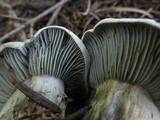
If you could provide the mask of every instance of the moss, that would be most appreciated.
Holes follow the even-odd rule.
[[[97,86],[96,90],[97,90],[95,95],[91,103],[92,105],[92,107],[90,111],[85,115],[84,120],[143,120],[158,120],[160,119],[160,115],[158,110],[149,96],[143,89],[138,86],[127,84],[129,83],[124,83],[114,80],[110,80],[106,82],[105,82],[99,86]]]

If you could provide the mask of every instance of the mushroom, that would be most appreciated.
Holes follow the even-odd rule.
[[[0,46],[0,119],[4,119],[7,120],[12,118],[9,113],[10,112],[14,112],[10,110],[10,109],[16,102],[20,101],[21,93],[18,92],[17,94],[13,93],[16,91],[16,88],[12,83],[9,78],[9,69],[11,66],[13,70],[15,75],[20,81],[21,82],[23,82],[29,77],[28,66],[27,50],[24,46],[24,43],[20,42],[10,42]],[[7,112],[5,111],[9,111],[7,115],[3,115]],[[15,103],[10,102],[14,100]],[[7,104],[8,103],[10,104]]]
[[[89,112],[85,115],[84,120],[160,120],[160,111],[159,113],[160,105],[160,25],[153,20],[145,19],[130,19],[132,18],[124,19],[115,19],[109,18],[101,21],[92,29],[87,31],[82,38],[83,42],[88,50],[90,56],[91,62],[90,70],[89,75],[89,81],[94,91],[95,89],[95,95],[93,96],[91,101],[92,107]]]
[[[1,86],[6,85],[7,87],[3,87],[0,91],[0,98],[4,99],[0,101],[0,119],[4,119],[6,120],[11,118],[13,119],[17,118],[30,117],[35,117],[33,113],[39,113],[41,120],[43,116],[42,114],[46,109],[37,104],[33,101],[30,100],[31,98],[26,97],[23,93],[15,88],[11,83],[11,81],[8,76],[8,70],[10,65],[13,70],[15,75],[18,79],[17,81],[22,80],[22,83],[24,83],[33,90],[59,106],[62,112],[59,114],[50,114],[51,117],[55,119],[60,119],[64,118],[66,105],[69,99],[83,100],[88,96],[89,90],[87,79],[87,74],[89,62],[89,56],[87,51],[81,40],[74,34],[70,31],[65,28],[58,26],[50,26],[40,29],[36,34],[33,39],[23,43],[7,43],[1,46],[0,49],[2,54],[0,68],[1,82]],[[2,71],[1,67],[5,67],[6,71]],[[22,45],[17,49],[17,47],[20,44]],[[7,48],[7,44],[10,44]],[[5,74],[2,73],[5,72]]]

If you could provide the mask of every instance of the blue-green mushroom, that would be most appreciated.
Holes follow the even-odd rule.
[[[19,42],[12,42],[4,44],[0,47],[0,109],[0,120],[10,120],[22,118],[26,117],[36,119],[37,116],[40,119],[45,119],[46,115],[43,114],[46,109],[39,105],[34,101],[27,97],[13,85],[10,79],[8,71],[12,67],[13,73],[19,81],[25,84],[34,91],[39,94],[58,105],[62,112],[58,114],[52,114],[52,113],[48,116],[52,119],[60,119],[64,118],[66,105],[69,99],[84,100],[87,96],[89,91],[87,79],[87,73],[89,66],[89,56],[87,51],[84,45],[80,39],[74,34],[70,31],[65,28],[58,26],[50,26],[40,29],[36,34],[33,39],[27,41],[23,43]],[[41,113],[38,115],[36,114]]]
[[[84,120],[160,120],[160,111],[159,113],[160,105],[160,24],[152,20],[146,19],[130,19],[132,18],[124,19],[105,19],[99,22],[93,29],[89,30],[83,35],[82,40],[90,54],[91,64],[89,72],[89,81],[92,88],[96,91],[94,96],[92,96],[92,102],[91,100],[92,107],[90,111],[85,115]]]

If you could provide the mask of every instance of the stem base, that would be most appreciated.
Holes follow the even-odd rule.
[[[90,111],[85,115],[84,120],[160,120],[160,113],[159,111],[149,96],[141,87],[128,84],[129,83],[124,83],[114,80],[108,80],[108,81],[104,83],[97,87],[96,95],[94,97],[92,103],[92,107]]]

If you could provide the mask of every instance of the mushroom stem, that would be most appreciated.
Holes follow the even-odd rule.
[[[147,92],[143,90],[144,89],[139,86],[133,85],[127,83],[123,83],[119,81],[113,80],[108,80],[108,81],[98,86],[97,86],[95,95],[92,102],[92,107],[89,112],[85,115],[84,120],[158,120],[160,119],[160,115],[159,111],[151,99]]]
[[[64,88],[63,81],[60,80],[52,76],[33,76],[31,79],[31,80],[26,81],[27,86],[28,86],[33,90],[40,94],[49,100],[53,102],[60,107],[61,111],[61,113],[54,114],[52,111],[44,112],[41,111],[46,111],[46,108],[45,108],[33,101],[32,102],[32,98],[30,98],[26,97],[23,93],[18,90],[16,90],[14,94],[12,96],[7,102],[0,113],[0,119],[16,119],[21,118],[25,116],[31,116],[32,119],[33,117],[32,113],[33,114],[35,115],[36,114],[36,118],[42,119],[47,116],[51,117],[51,119],[55,119],[55,120],[64,118],[67,99],[66,99],[67,97],[64,92]],[[44,113],[42,114],[38,114],[38,113]],[[43,102],[45,102],[44,100]],[[19,97],[20,96],[22,97]]]
[[[37,103],[48,109],[54,113],[60,113],[61,111],[59,107],[54,103],[50,100],[46,98],[40,94],[36,92],[29,87],[24,83],[17,80],[15,75],[14,75],[12,70],[8,71],[10,72],[10,79],[13,85],[16,86],[17,89],[19,90],[32,100]]]

